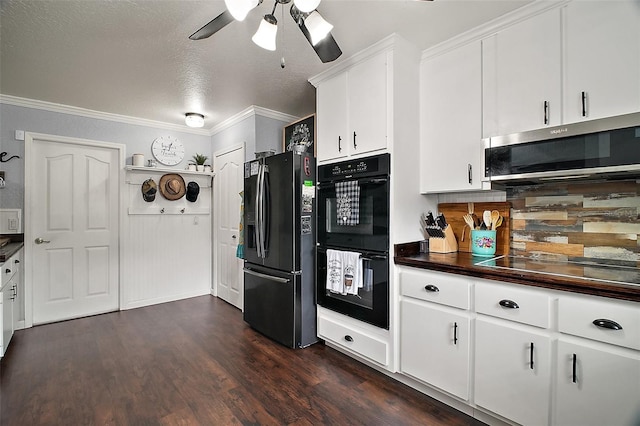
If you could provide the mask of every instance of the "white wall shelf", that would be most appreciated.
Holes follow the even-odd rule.
[[[152,167],[140,166],[135,166],[127,165],[124,170],[136,172],[155,173],[159,173],[163,174],[170,173],[185,175],[209,176],[213,177],[216,174],[212,172],[206,172],[192,171],[183,169],[167,168]]]

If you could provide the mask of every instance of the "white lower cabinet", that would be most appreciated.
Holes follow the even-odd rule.
[[[400,268],[400,372],[406,376],[460,399],[484,414],[522,425],[587,426],[640,426],[640,307],[639,303],[561,291],[549,290],[504,282],[475,279],[460,275],[413,268]]]
[[[640,356],[637,352],[621,350],[610,345],[592,344],[586,340],[577,343],[560,338],[558,342],[557,369],[556,383],[557,389],[555,424],[559,426],[579,425],[584,426],[598,426],[605,425],[612,426],[637,425],[640,421]]]
[[[465,311],[436,305],[415,300],[406,299],[401,302],[401,333],[400,337],[401,371],[421,381],[434,386],[465,400],[469,399],[470,332],[470,316]]]
[[[13,317],[14,307],[14,282],[12,277],[1,289],[0,294],[0,299],[2,303],[0,306],[0,328],[2,331],[0,342],[0,356],[4,356],[7,348],[13,335],[14,329]]]
[[[546,331],[498,320],[480,318],[476,319],[474,399],[477,405],[523,425],[549,425],[551,358],[551,339]]]

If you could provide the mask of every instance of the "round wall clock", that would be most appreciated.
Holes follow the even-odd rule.
[[[172,136],[162,136],[154,140],[151,147],[152,153],[156,160],[163,165],[171,166],[179,164],[183,160],[185,153],[184,145],[176,138]]]

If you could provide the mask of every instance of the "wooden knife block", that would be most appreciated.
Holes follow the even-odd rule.
[[[458,244],[454,233],[450,225],[446,225],[448,226],[443,230],[445,236],[444,238],[432,237],[429,238],[429,251],[436,253],[450,253],[458,251]]]

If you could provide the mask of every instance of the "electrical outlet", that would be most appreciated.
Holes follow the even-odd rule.
[[[9,218],[8,221],[8,229],[11,230],[17,230],[18,228],[18,220],[14,218]]]

